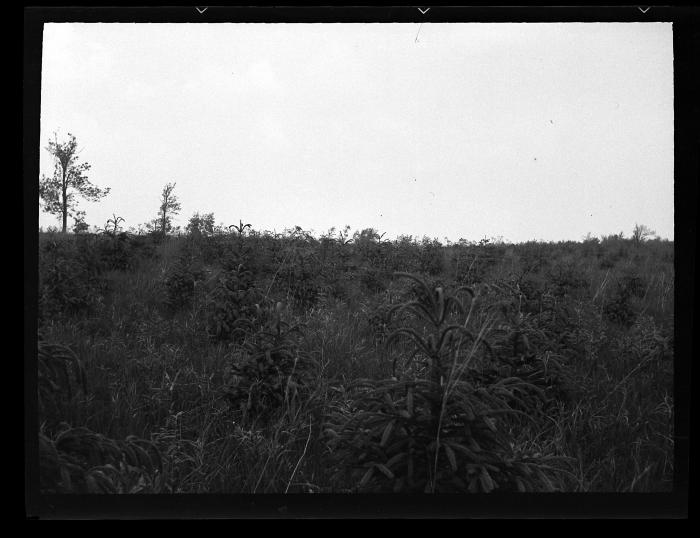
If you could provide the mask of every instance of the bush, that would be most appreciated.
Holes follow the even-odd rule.
[[[135,262],[135,258],[129,235],[126,232],[117,234],[105,234],[99,237],[96,244],[99,256],[105,268],[113,270],[124,270],[133,269]]]
[[[72,315],[92,311],[102,300],[102,290],[103,284],[99,277],[99,266],[82,263],[78,255],[75,243],[68,238],[62,240],[51,238],[42,245],[39,257],[39,320],[62,314]]]
[[[295,307],[301,310],[305,310],[315,305],[320,297],[326,290],[321,280],[321,267],[311,248],[291,246],[291,252],[287,251],[288,262],[283,265],[279,275],[281,287],[286,286],[286,291],[283,287],[280,291],[285,291]]]
[[[433,276],[441,274],[444,270],[444,265],[445,267],[443,248],[440,242],[436,240],[431,241],[425,237],[420,245],[418,262],[420,272],[429,275]]]
[[[549,271],[549,279],[552,284],[552,290],[555,296],[562,297],[569,295],[576,297],[581,295],[588,287],[588,282],[578,265],[572,260],[558,262],[551,267]]]
[[[257,332],[250,341],[245,342],[240,350],[235,354],[226,376],[225,396],[235,409],[242,409],[245,414],[263,420],[274,414],[281,409],[288,409],[294,417],[301,397],[309,393],[314,387],[314,374],[315,366],[308,356],[299,349],[299,339],[302,334],[299,327],[290,327],[280,319],[282,305],[278,302],[275,314],[267,316],[274,318],[264,331]]]
[[[240,342],[249,333],[262,326],[266,320],[265,297],[255,284],[252,277],[252,273],[242,264],[235,269],[223,272],[220,276],[217,286],[209,295],[207,301],[207,331],[211,338],[220,341],[229,341]]]
[[[187,256],[181,256],[176,262],[165,279],[164,283],[166,291],[166,304],[173,312],[191,304],[197,283],[203,281],[205,275],[203,269],[196,264]]]
[[[615,291],[612,296],[605,304],[603,308],[603,313],[606,319],[611,322],[623,326],[631,326],[636,314],[631,301],[633,291],[628,282],[624,280],[619,280]]]
[[[326,431],[337,461],[354,466],[349,474],[354,478],[356,491],[431,492],[469,492],[553,490],[553,486],[539,460],[514,455],[505,416],[513,412],[507,401],[532,391],[532,385],[516,377],[503,378],[488,384],[478,384],[476,372],[468,365],[488,362],[485,358],[476,358],[491,349],[487,343],[462,325],[448,321],[453,312],[466,313],[460,299],[439,287],[431,290],[425,282],[410,275],[403,275],[413,279],[422,291],[420,299],[394,307],[393,312],[410,312],[430,325],[429,333],[426,338],[410,325],[392,331],[387,346],[405,337],[411,343],[402,373],[382,381],[362,380],[351,386],[352,400],[348,407],[330,415]],[[470,289],[461,289],[467,294],[474,296]]]
[[[384,274],[373,267],[362,267],[360,271],[360,283],[368,293],[375,294],[385,290],[386,287],[383,281]]]

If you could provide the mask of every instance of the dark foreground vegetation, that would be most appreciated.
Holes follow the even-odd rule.
[[[671,491],[673,470],[673,242],[607,238],[576,243],[472,244],[443,245],[426,239],[386,242],[369,229],[349,241],[341,234],[316,239],[298,228],[279,235],[260,233],[242,225],[223,235],[194,229],[183,238],[113,233],[40,234],[38,367],[40,475],[43,493],[234,493],[592,491]]]

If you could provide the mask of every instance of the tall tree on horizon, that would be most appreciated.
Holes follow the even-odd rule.
[[[67,141],[59,142],[56,133],[54,133],[54,140],[49,140],[46,150],[54,157],[55,163],[54,173],[52,177],[42,175],[39,186],[40,197],[44,204],[44,211],[62,217],[62,232],[66,233],[68,216],[73,214],[77,207],[77,197],[79,196],[89,201],[98,201],[109,194],[110,188],[101,189],[90,182],[86,175],[91,166],[87,163],[79,163],[76,137],[69,132]]]
[[[179,213],[181,206],[173,191],[177,183],[167,183],[164,187],[161,196],[161,203],[157,220],[161,234],[165,235],[172,228],[172,216]]]

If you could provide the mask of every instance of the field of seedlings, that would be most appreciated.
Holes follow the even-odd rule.
[[[443,245],[436,240],[405,237],[389,242],[370,228],[352,236],[330,232],[319,239],[297,227],[282,234],[259,232],[242,223],[226,232],[192,232],[180,237],[118,233],[39,234],[38,410],[41,489],[43,493],[306,493],[663,492],[673,487],[674,242],[607,237],[580,242],[508,244],[486,240]]]

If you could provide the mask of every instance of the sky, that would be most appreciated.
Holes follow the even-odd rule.
[[[164,184],[173,183],[182,208],[173,223],[184,227],[195,212],[214,213],[216,222],[227,226],[243,220],[257,230],[284,230],[298,225],[319,235],[333,227],[374,228],[389,238],[405,235],[453,240],[500,237],[511,242],[573,240],[622,232],[628,236],[636,223],[647,225],[663,238],[673,239],[673,52],[671,23],[221,24],[52,23],[44,25],[41,106],[41,172],[50,176],[55,168],[46,144],[56,131],[59,141],[71,132],[78,140],[80,162],[90,162],[89,179],[96,185],[112,189],[99,203],[81,202],[88,224],[102,227],[115,213],[133,228],[156,217]],[[58,217],[40,212],[40,226],[59,225]]]

